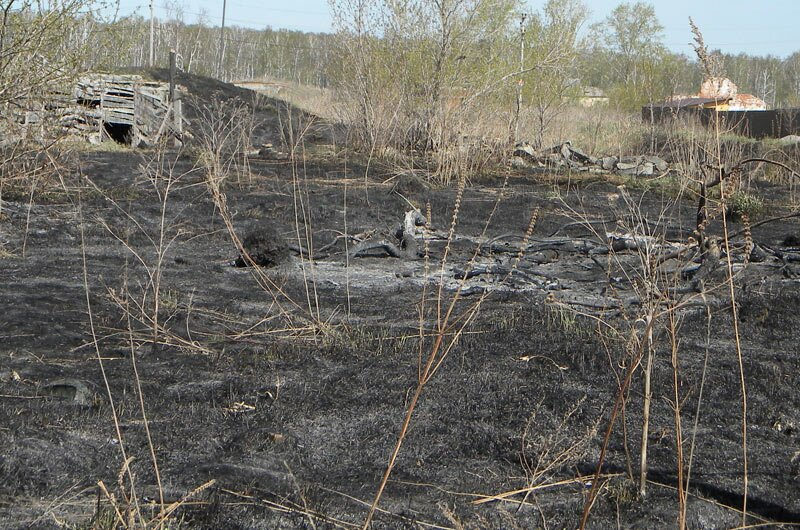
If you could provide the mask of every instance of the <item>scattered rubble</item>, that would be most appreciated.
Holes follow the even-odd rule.
[[[599,158],[587,154],[579,148],[574,147],[568,141],[548,148],[536,151],[529,143],[517,144],[510,162],[513,167],[538,169],[582,171],[594,173],[614,173],[633,176],[653,176],[669,172],[669,166],[667,162],[659,157],[642,155],[638,156],[622,157],[610,156]]]

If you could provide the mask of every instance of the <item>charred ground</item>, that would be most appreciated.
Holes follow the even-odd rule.
[[[7,254],[0,258],[0,447],[0,519],[6,528],[90,527],[109,520],[110,504],[98,495],[98,480],[115,492],[123,461],[92,333],[94,329],[143,513],[159,498],[132,369],[135,359],[166,500],[172,503],[211,479],[217,481],[181,507],[173,524],[189,528],[288,528],[353,526],[363,521],[394,443],[418,371],[419,302],[437,284],[424,274],[424,262],[382,257],[346,258],[342,242],[312,264],[298,256],[297,197],[305,201],[317,249],[346,233],[395,229],[408,206],[378,169],[365,179],[366,165],[346,155],[309,157],[298,174],[291,161],[253,156],[248,179],[226,183],[225,192],[237,234],[272,233],[281,240],[269,249],[284,256],[264,273],[296,304],[289,312],[317,318],[318,332],[280,333],[282,314],[248,269],[232,266],[239,256],[197,165],[196,152],[163,153],[177,181],[166,204],[167,236],[176,238],[164,254],[160,318],[174,338],[153,349],[147,327],[129,317],[136,309],[118,302],[123,291],[141,300],[149,280],[142,262],[152,264],[163,213],[153,183],[144,176],[155,155],[149,151],[89,152],[76,155],[64,190],[33,202],[3,199],[0,229]],[[609,274],[585,253],[577,251],[522,266],[539,273],[537,283],[478,278],[474,286],[494,291],[426,389],[376,517],[374,528],[520,528],[577,526],[588,490],[588,476],[594,472],[623,369],[624,340],[603,329],[630,330],[632,314],[611,310],[598,325],[597,312],[572,304],[609,298]],[[766,259],[741,277],[737,293],[747,383],[751,522],[800,522],[800,395],[797,390],[800,361],[796,345],[800,291],[792,266]],[[691,528],[733,527],[741,522],[742,463],[740,386],[729,302],[720,292],[712,293],[710,344],[692,467],[688,519]],[[654,370],[649,495],[640,501],[626,472],[637,467],[642,385],[635,378],[623,420],[614,428],[590,527],[670,527],[677,520],[675,426],[671,404],[673,374],[668,341],[659,339]],[[549,177],[513,175],[486,235],[524,234],[533,209],[540,208],[534,242],[575,221],[575,211],[591,220],[608,219],[608,197],[619,190],[602,178],[555,184]],[[680,381],[685,440],[691,431],[706,357],[707,311],[699,306],[684,310],[680,330]],[[466,265],[504,182],[502,174],[474,182],[463,193],[448,269]],[[433,226],[448,229],[457,189],[404,188],[408,200],[431,205]],[[795,219],[753,228],[753,240],[777,248],[798,231]],[[646,214],[659,215],[670,190],[634,186],[630,191]],[[670,207],[670,224],[682,229],[693,225],[696,203],[686,198]],[[758,190],[776,214],[789,209],[783,188],[763,184]],[[533,485],[549,485],[529,494],[478,504],[473,501]],[[263,126],[260,142],[280,144],[280,121]],[[566,237],[592,239],[581,225],[566,228]],[[445,248],[432,245],[430,265],[435,272]],[[79,382],[91,392],[90,402],[78,403]],[[625,298],[632,288],[616,282],[617,297]]]

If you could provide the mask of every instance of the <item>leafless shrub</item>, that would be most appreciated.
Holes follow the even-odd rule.
[[[493,145],[496,139],[507,145],[515,122],[516,87],[529,77],[533,87],[529,95],[537,104],[540,132],[547,127],[554,108],[559,106],[576,46],[575,36],[583,15],[580,2],[572,2],[566,8],[549,1],[542,14],[528,19],[530,42],[522,41],[525,34],[516,35],[510,24],[516,17],[513,4],[505,0],[481,0],[473,3],[460,0],[421,0],[399,5],[378,0],[362,2],[344,0],[332,2],[332,7],[337,34],[334,71],[345,120],[354,144],[373,155],[380,155],[386,147],[414,154],[421,165],[445,183],[456,184],[459,177],[452,177],[454,165],[469,171],[481,168],[481,161],[491,156],[492,150],[463,150],[453,157],[465,137]],[[517,59],[527,46],[533,50],[528,56]],[[545,92],[544,84],[549,91],[547,97],[537,97]],[[490,135],[484,134],[488,126],[494,128]]]
[[[252,132],[257,124],[252,106],[240,99],[224,100],[215,97],[209,102],[196,101],[192,104],[196,107],[198,127],[196,127],[199,165],[206,168],[208,174],[218,179],[228,179],[233,176],[237,184],[241,185],[245,181],[250,182],[250,173],[249,158],[254,151],[252,144]],[[224,184],[220,180],[219,185]]]
[[[581,425],[582,418],[575,418],[585,400],[584,396],[570,406],[561,416],[555,416],[549,420],[540,419],[541,401],[530,416],[521,437],[520,460],[527,478],[529,492],[535,487],[553,480],[558,472],[580,461],[587,455],[590,443],[596,435],[598,424]],[[529,493],[526,493],[523,503],[527,500]]]

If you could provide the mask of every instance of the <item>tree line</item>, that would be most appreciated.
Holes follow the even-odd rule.
[[[542,131],[566,96],[590,85],[604,90],[614,105],[627,110],[672,94],[697,92],[703,74],[695,58],[667,50],[662,28],[650,3],[621,3],[604,21],[588,26],[589,10],[581,0],[548,0],[542,8],[533,11],[519,0],[329,0],[334,29],[333,35],[268,28],[226,27],[224,34],[202,16],[189,22],[179,3],[173,4],[167,15],[155,20],[152,43],[156,66],[166,66],[171,48],[179,53],[179,66],[187,72],[230,80],[266,78],[335,89],[351,102],[352,119],[363,121],[363,141],[374,145],[381,136],[388,142],[417,148],[446,143],[445,132],[465,128],[457,121],[466,115],[474,123],[476,110],[494,109],[490,118],[506,120],[510,132],[524,110]],[[84,70],[116,70],[150,66],[151,21],[139,15],[108,18],[100,3],[87,0],[0,0],[0,100],[7,101],[47,81]],[[717,54],[722,70],[740,89],[764,99],[772,107],[800,107],[800,50],[787,57]]]
[[[229,80],[264,77],[287,80],[318,86],[329,86],[333,68],[339,66],[330,53],[336,41],[360,23],[362,33],[380,27],[395,46],[403,39],[408,40],[394,50],[401,56],[413,42],[431,36],[431,26],[442,23],[463,26],[458,31],[482,32],[490,9],[497,30],[472,40],[466,55],[483,55],[486,62],[494,59],[487,52],[501,48],[509,61],[517,58],[521,13],[529,12],[525,19],[527,48],[533,50],[527,62],[537,61],[542,47],[572,46],[577,56],[559,65],[584,85],[595,86],[615,96],[622,103],[634,107],[649,97],[698,89],[702,73],[693,57],[667,50],[661,26],[650,3],[621,3],[605,20],[587,28],[588,11],[583,3],[570,0],[549,1],[539,12],[530,12],[528,6],[516,0],[330,0],[336,35],[268,28],[254,29],[232,26],[226,27],[224,40],[220,40],[220,28],[201,15],[189,22],[180,3],[171,4],[165,16],[155,19],[154,50],[157,65],[166,65],[170,48],[179,51],[185,71]],[[110,19],[101,17],[98,2],[81,0],[53,3],[40,0],[6,0],[0,3],[2,30],[0,43],[12,41],[19,26],[54,9],[65,24],[53,24],[51,37],[65,41],[55,49],[80,50],[82,67],[89,69],[114,69],[149,66],[150,19],[135,15]],[[720,54],[726,74],[744,91],[757,95],[773,106],[800,106],[800,50],[787,57]],[[573,43],[547,41],[551,36],[541,30],[543,17],[556,25],[567,26],[565,40],[573,39]],[[464,35],[447,33],[447,27],[440,36],[458,42]],[[573,38],[574,27],[582,32],[580,38]],[[627,98],[617,93],[628,91]]]

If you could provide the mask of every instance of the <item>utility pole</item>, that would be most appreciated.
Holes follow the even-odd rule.
[[[174,141],[174,146],[179,148],[182,144],[183,125],[182,122],[182,103],[177,96],[176,87],[177,54],[175,50],[171,48],[170,52],[169,87],[169,108],[172,113],[172,117]]]
[[[177,54],[175,49],[170,49],[169,60],[169,101],[170,103],[174,102],[175,98],[176,72]]]
[[[224,45],[225,24],[226,6],[227,1],[223,0],[223,7],[221,29],[220,38],[219,55],[218,72],[218,76],[221,80],[223,76]]]
[[[151,69],[154,65],[154,11],[153,0],[150,0],[149,4],[150,14],[150,31],[149,54],[149,66]]]
[[[515,112],[515,119],[514,142],[519,144],[519,121],[522,105],[522,92],[524,81],[520,73],[520,78],[518,79],[516,107]],[[520,57],[519,70],[521,73],[524,69],[525,43],[525,35],[526,31],[525,26],[526,14],[522,12],[520,22]]]

